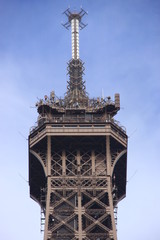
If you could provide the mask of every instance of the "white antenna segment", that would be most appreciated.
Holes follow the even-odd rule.
[[[74,17],[71,21],[71,28],[72,44],[72,58],[75,59],[79,59],[79,20],[75,18]]]

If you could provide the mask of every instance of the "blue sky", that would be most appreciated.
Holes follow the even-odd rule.
[[[85,77],[87,90],[91,97],[101,96],[102,88],[105,96],[113,97],[116,92],[120,93],[121,99],[121,109],[116,118],[126,127],[129,138],[128,151],[128,170],[127,197],[118,206],[118,240],[137,240],[141,239],[150,240],[159,240],[160,193],[159,189],[160,177],[160,162],[159,158],[160,134],[160,32],[159,24],[160,20],[160,1],[156,0],[56,0],[13,0],[0,0],[0,117],[1,121],[0,128],[1,167],[0,173],[1,191],[0,206],[0,238],[4,240],[14,240],[43,239],[43,234],[40,233],[40,209],[37,203],[29,198],[28,175],[28,147],[27,140],[30,127],[36,123],[37,115],[35,105],[37,98],[40,98],[54,90],[58,96],[63,96],[66,90],[67,75],[66,64],[71,57],[71,34],[60,25],[65,19],[62,13],[70,4],[71,9],[79,9],[81,5],[88,12],[88,16],[83,20],[89,25],[80,33],[80,57],[85,63]]]

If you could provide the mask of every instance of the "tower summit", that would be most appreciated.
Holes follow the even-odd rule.
[[[52,90],[50,97],[46,96],[35,104],[39,115],[37,125],[31,129],[29,137],[29,176],[30,194],[32,198],[40,204],[42,211],[42,226],[44,223],[44,240],[117,240],[116,223],[116,212],[118,202],[125,197],[126,191],[127,140],[126,130],[113,118],[120,109],[120,101],[119,94],[115,94],[115,99],[113,102],[110,97],[104,98],[89,98],[85,88],[85,83],[83,80],[84,64],[79,57],[79,30],[86,26],[82,21],[82,17],[87,13],[83,10],[76,12],[72,12],[68,9],[64,12],[67,17],[67,21],[64,25],[68,30],[71,26],[72,44],[72,58],[68,63],[67,67],[69,78],[67,87],[67,91],[64,98],[58,98]]]

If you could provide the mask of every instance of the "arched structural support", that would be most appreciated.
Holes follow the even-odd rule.
[[[39,154],[34,151],[35,150],[30,149],[30,153],[36,157],[39,161],[41,164],[43,168],[45,176],[47,176],[47,173],[46,168],[42,159]]]
[[[42,191],[43,193],[45,192],[46,184],[46,169],[42,160],[40,156],[34,151],[30,149],[29,156],[29,177],[30,193],[31,197],[38,202],[41,206],[42,207],[44,207],[45,204],[42,204],[41,199],[42,195]]]
[[[114,168],[116,165],[119,159],[126,153],[127,153],[127,149],[126,149],[121,152],[119,154],[115,159],[113,164],[111,172],[112,172],[112,174],[113,176]]]

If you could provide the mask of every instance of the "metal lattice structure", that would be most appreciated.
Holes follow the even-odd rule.
[[[120,200],[125,197],[126,191],[127,138],[126,131],[114,118],[120,107],[120,101],[119,94],[115,94],[115,99],[113,102],[109,97],[105,99],[100,98],[94,99],[90,99],[85,89],[85,83],[82,78],[84,69],[84,64],[79,58],[79,28],[82,29],[86,25],[81,21],[86,12],[82,9],[79,13],[68,10],[64,11],[67,16],[68,20],[64,25],[67,29],[71,26],[72,38],[72,58],[68,64],[68,70],[69,78],[66,95],[63,99],[57,98],[54,92],[51,92],[50,97],[45,96],[44,100],[41,99],[36,105],[39,115],[37,125],[31,129],[29,137],[29,174],[30,194],[32,198],[40,204],[42,211],[42,223],[45,224],[44,231],[44,240],[117,240],[116,226],[117,216],[117,205]]]

